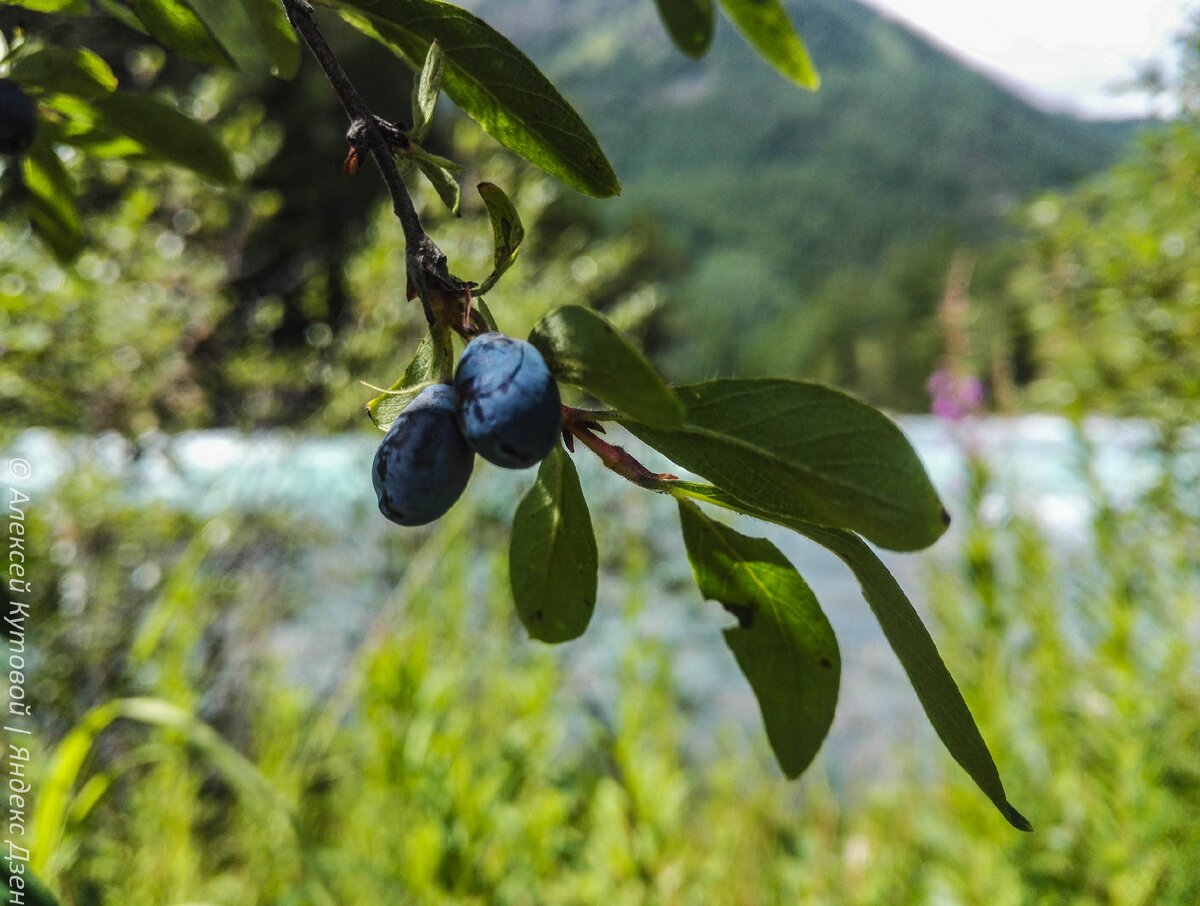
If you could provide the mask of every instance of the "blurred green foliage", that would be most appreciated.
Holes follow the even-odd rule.
[[[1024,212],[1029,233],[1028,252],[1010,282],[1041,367],[1028,395],[1035,406],[1081,412],[1098,410],[1181,425],[1200,420],[1200,249],[1194,239],[1200,231],[1200,127],[1191,115],[1145,138],[1130,159],[1070,194],[1044,197]]]
[[[79,778],[70,777],[62,837],[34,857],[65,903],[581,903],[971,903],[1191,904],[1200,896],[1200,876],[1190,855],[1200,850],[1200,719],[1190,627],[1200,583],[1192,556],[1196,539],[1147,505],[1101,506],[1073,543],[1051,542],[1033,520],[1019,515],[985,518],[987,497],[1005,493],[977,462],[966,507],[968,526],[931,566],[926,586],[942,643],[985,735],[1012,740],[1003,765],[1015,798],[1030,803],[1036,834],[1014,835],[944,754],[935,769],[902,768],[900,783],[833,794],[825,754],[801,784],[783,787],[759,737],[717,736],[696,754],[665,643],[644,637],[623,652],[612,710],[592,709],[555,654],[526,642],[506,594],[505,563],[490,516],[462,505],[432,532],[383,536],[383,562],[402,564],[403,580],[371,573],[355,580],[381,588],[361,639],[316,686],[276,632],[302,563],[333,543],[303,519],[229,514],[201,519],[129,503],[86,467],[38,510],[36,545],[52,555],[63,579],[38,597],[39,686],[34,690],[50,747],[91,708],[143,695],[162,699],[211,723],[245,763],[173,724],[119,721],[95,734]],[[661,579],[635,538],[610,555],[627,615],[645,606]],[[34,803],[50,784],[63,784],[61,760],[37,751]]]

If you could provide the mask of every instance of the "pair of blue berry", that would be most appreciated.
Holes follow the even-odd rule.
[[[425,388],[395,420],[376,453],[372,476],[381,513],[392,522],[409,527],[426,524],[442,516],[461,495],[470,477],[476,453],[497,466],[513,469],[527,468],[545,459],[557,441],[561,425],[561,405],[557,385],[541,354],[531,344],[496,333],[486,333],[471,340],[460,359],[453,385],[439,384]]]

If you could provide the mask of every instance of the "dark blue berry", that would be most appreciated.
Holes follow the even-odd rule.
[[[372,476],[381,514],[395,523],[407,526],[425,525],[444,515],[461,495],[467,484],[473,468],[474,454],[463,437],[457,421],[454,389],[448,385],[440,384],[424,389],[397,418],[386,435],[375,456]]]
[[[0,154],[10,155],[23,153],[33,145],[36,134],[37,120],[34,105],[18,84],[7,80],[0,79]]]
[[[483,457],[495,465],[516,469],[529,467],[541,461],[554,447],[561,429],[561,403],[557,385],[541,354],[529,343],[496,333],[486,333],[475,338],[467,345],[459,364],[455,378],[460,425],[469,444]]]

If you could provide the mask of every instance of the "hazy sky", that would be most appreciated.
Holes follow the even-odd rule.
[[[1140,62],[1164,58],[1190,7],[1200,5],[1196,0],[1059,0],[1037,0],[1028,4],[1009,0],[865,0],[873,6],[916,27],[977,66],[1001,77],[1044,106],[1100,118],[1150,113],[1146,96],[1112,94],[1111,87],[1131,77]]]

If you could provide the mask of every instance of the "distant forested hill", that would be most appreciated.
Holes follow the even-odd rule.
[[[596,130],[624,182],[623,198],[604,207],[626,215],[649,207],[692,260],[691,276],[677,289],[676,317],[698,336],[677,350],[676,373],[765,369],[802,373],[813,365],[813,350],[800,343],[776,343],[773,356],[740,347],[731,319],[749,316],[775,336],[804,332],[788,328],[818,298],[837,294],[828,281],[849,287],[879,266],[895,268],[914,255],[936,270],[959,242],[982,243],[997,235],[1011,206],[1042,188],[1068,185],[1113,163],[1128,146],[1134,124],[1093,123],[1041,111],[906,29],[853,0],[806,0],[787,3],[824,79],[819,93],[799,91],[765,66],[723,20],[710,54],[698,63],[684,58],[671,46],[648,0],[477,0],[469,4],[543,66]]]

